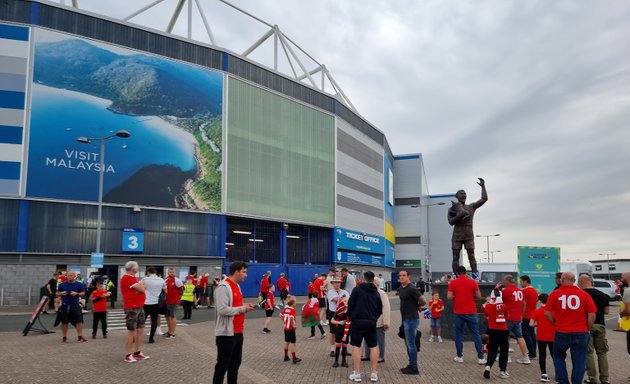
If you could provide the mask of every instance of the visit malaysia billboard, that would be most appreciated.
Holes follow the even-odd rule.
[[[104,176],[104,202],[217,211],[221,210],[223,77],[220,72],[169,59],[45,30],[35,29],[28,163],[26,196],[91,201],[98,200],[98,182],[100,167],[100,142],[94,140],[89,144],[77,142],[77,137],[104,137],[124,129],[132,135],[128,138],[115,137],[106,141]]]

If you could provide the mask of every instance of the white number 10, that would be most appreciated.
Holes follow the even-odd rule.
[[[577,310],[580,306],[580,298],[576,295],[571,295],[567,297],[566,295],[563,295],[559,297],[559,299],[562,303],[562,309],[566,309],[567,307],[572,310]]]
[[[523,301],[523,295],[522,291],[514,291],[513,294],[515,297],[515,301]]]

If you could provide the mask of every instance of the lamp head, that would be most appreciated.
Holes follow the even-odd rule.
[[[85,137],[81,136],[83,137],[78,137],[76,140],[76,141],[81,143],[90,144],[91,142],[91,140],[89,138]]]
[[[131,135],[128,131],[124,130],[120,130],[115,133],[115,136],[122,138],[127,138],[131,136]]]

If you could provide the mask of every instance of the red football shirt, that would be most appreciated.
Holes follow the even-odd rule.
[[[273,310],[275,305],[275,298],[273,292],[271,292],[271,291],[267,293],[267,297],[265,303],[265,309],[268,310]]]
[[[96,290],[91,294],[91,298],[93,302],[93,312],[97,313],[98,312],[106,312],[107,310],[107,297],[103,296],[109,292],[106,290]],[[94,299],[99,298],[99,297],[103,297],[103,299],[95,302]]]
[[[315,287],[313,283],[310,283],[308,286],[308,291],[309,295],[313,295],[315,292]]]
[[[523,299],[525,303],[525,311],[523,314],[523,319],[531,319],[532,316],[537,307],[538,295],[536,289],[531,286],[521,289],[523,295]]]
[[[241,290],[239,285],[234,282],[228,277],[226,281],[231,288],[232,292],[232,307],[239,307],[243,306],[243,298]],[[235,334],[242,334],[244,330],[245,313],[243,313],[233,317],[233,328]]]
[[[450,282],[448,287],[448,291],[454,293],[454,314],[477,314],[477,309],[475,299],[475,291],[480,290],[476,281],[464,275],[459,275],[458,277]]]
[[[497,322],[498,319],[502,317],[500,314],[503,310],[504,304],[486,303],[484,307],[484,313],[488,320],[488,328],[498,330],[507,330],[507,323],[504,316],[502,322]]]
[[[204,289],[207,289],[208,285],[208,277],[204,276],[202,276],[199,280],[199,286]]]
[[[167,289],[166,296],[166,304],[173,305],[179,304],[181,300],[181,293],[180,289],[183,285],[182,281],[176,278],[168,276],[165,280],[166,285]]]
[[[145,302],[146,296],[144,292],[140,293],[131,287],[135,285],[140,283],[134,275],[126,274],[121,278],[120,287],[123,298],[123,309],[127,309],[138,308],[143,306]]]
[[[260,288],[260,292],[268,292],[269,288],[268,287],[269,283],[269,279],[268,277],[264,277],[261,281]]]
[[[552,342],[554,341],[555,333],[555,328],[553,324],[548,320],[544,313],[545,311],[545,307],[540,307],[534,311],[531,318],[537,323],[536,335],[536,339],[541,341]]]
[[[325,283],[325,282],[323,279],[319,278],[315,280],[313,284],[314,286],[314,291],[317,295],[318,298],[323,298],[323,292],[322,288]]]
[[[517,322],[521,322],[523,317],[523,294],[520,288],[513,283],[502,290],[502,297],[504,305],[506,306],[507,318],[508,321]]]
[[[292,330],[296,329],[296,317],[297,313],[295,308],[289,307],[285,307],[281,313],[280,316],[282,319],[284,325],[284,329],[285,331]]]
[[[429,301],[428,306],[431,312],[431,314],[432,318],[436,319],[440,318],[443,312],[444,306],[443,300],[439,299],[437,300],[433,300]]]
[[[284,277],[280,277],[277,281],[276,284],[279,291],[286,289],[287,285],[287,281]]]
[[[569,333],[575,333],[588,332],[587,313],[596,313],[597,309],[591,296],[586,292],[575,286],[565,286],[563,285],[552,292],[549,296],[545,309],[555,314],[554,315],[556,332]]]

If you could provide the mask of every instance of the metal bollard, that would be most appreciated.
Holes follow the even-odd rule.
[[[31,305],[32,297],[32,287],[29,287],[28,290],[28,303],[29,307]]]
[[[2,288],[4,287],[0,288],[0,306],[4,306],[4,288]]]

